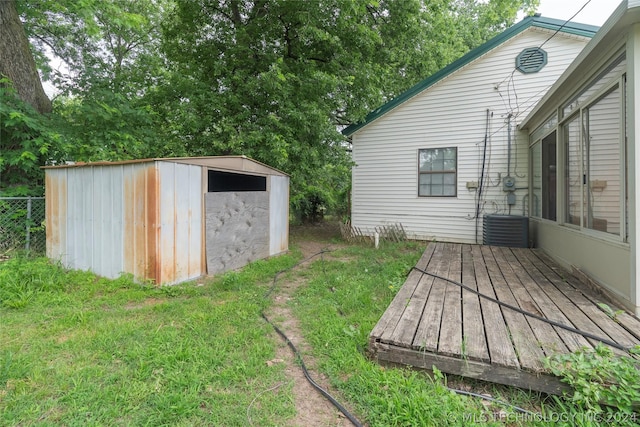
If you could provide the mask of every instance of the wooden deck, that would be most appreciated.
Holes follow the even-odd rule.
[[[625,312],[612,319],[597,304],[604,301],[615,311],[615,306],[573,275],[560,267],[539,250],[439,243],[431,243],[370,335],[369,348],[376,359],[383,363],[401,364],[430,370],[434,366],[443,372],[549,393],[559,393],[567,387],[544,369],[541,359],[555,353],[567,353],[583,347],[594,347],[599,341],[550,323],[546,319],[626,347],[640,344],[640,320]],[[420,270],[464,284],[468,289],[424,273]],[[507,306],[516,307],[531,315],[521,313]],[[503,305],[488,298],[500,301]]]

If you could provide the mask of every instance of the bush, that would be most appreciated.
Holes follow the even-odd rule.
[[[640,372],[639,365],[640,345],[631,349],[628,356],[616,356],[612,349],[602,344],[598,344],[595,349],[583,349],[570,354],[555,355],[545,360],[545,364],[553,374],[560,377],[573,388],[574,392],[570,399],[577,407],[596,414],[608,413],[627,414],[631,420],[635,417],[634,413],[640,400]]]

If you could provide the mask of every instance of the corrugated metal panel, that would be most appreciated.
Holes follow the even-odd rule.
[[[158,228],[157,213],[157,177],[154,163],[123,164],[124,171],[123,184],[124,238],[123,244],[124,262],[124,270],[139,279],[146,279],[158,282],[160,275],[156,249]]]
[[[159,184],[159,194],[160,242],[159,255],[161,262],[161,281],[170,283],[175,280],[176,258],[176,201],[175,164],[162,162],[158,162]]]
[[[518,117],[524,117],[583,47],[585,40],[558,35],[545,44],[549,62],[540,72],[528,75],[517,73],[512,75],[515,57],[525,48],[542,44],[549,36],[547,32],[538,30],[527,30],[431,87],[426,91],[354,134],[353,155],[356,165],[353,170],[353,188],[352,221],[354,226],[373,231],[373,227],[388,223],[401,222],[410,235],[420,238],[435,238],[454,241],[476,242],[475,212],[476,208],[475,191],[466,190],[466,181],[479,181],[487,108],[494,112],[490,122],[489,160],[485,172],[487,179],[484,191],[486,201],[480,214],[509,213],[501,181],[507,171],[507,139],[506,113],[517,106]],[[417,155],[419,148],[458,147],[457,198],[417,197]],[[518,133],[512,148],[511,175],[516,177],[518,187],[527,187],[528,138]],[[526,207],[525,201],[526,190],[520,190],[516,192],[517,202],[511,213],[520,215]],[[511,137],[516,137],[515,124]],[[479,234],[483,230],[480,220]]]
[[[270,255],[278,254],[288,250],[289,224],[289,178],[284,176],[270,176],[269,217]]]
[[[47,171],[45,175],[46,234],[46,254],[51,259],[59,261],[67,266],[66,252],[67,198],[67,187],[66,170],[57,170],[53,171]]]
[[[159,258],[161,262],[161,283],[172,284],[196,278],[205,274],[205,269],[202,263],[202,252],[204,248],[202,237],[203,194],[202,187],[202,167],[198,166],[171,162],[159,161],[157,164],[159,176],[159,209],[160,227]]]
[[[48,256],[52,258],[60,258],[68,268],[89,269],[99,275],[111,278],[117,277],[124,272],[129,272],[141,278],[147,278],[144,267],[136,269],[135,265],[147,265],[145,260],[140,261],[139,256],[147,257],[146,243],[133,245],[132,242],[140,242],[140,224],[144,232],[144,217],[146,202],[138,200],[146,195],[145,183],[150,164],[138,163],[129,165],[95,166],[82,168],[52,169],[47,170],[47,202],[52,212],[49,216]],[[138,223],[126,224],[126,214],[132,217],[136,206]],[[142,186],[140,189],[140,179],[136,175],[142,175]],[[138,187],[131,184],[138,181]],[[138,235],[133,231],[138,229]]]
[[[197,165],[209,167],[213,169],[227,170],[238,173],[255,173],[263,175],[272,175],[289,176],[285,173],[245,156],[205,156],[201,157],[154,158],[118,161],[111,162],[103,161],[87,163],[83,163],[67,164],[55,166],[47,166],[42,168],[47,169],[60,169],[83,168],[91,166],[104,166],[127,165],[156,162],[156,161],[171,162],[193,165]]]
[[[189,207],[190,205],[188,224],[189,222],[189,248],[189,255],[187,267],[187,275],[186,279],[193,279],[207,274],[205,252],[204,229],[204,188],[203,184],[206,176],[206,168],[197,168],[192,166],[189,168],[188,185],[182,190],[189,193]]]
[[[86,182],[92,186],[91,192],[93,199],[92,209],[94,217],[93,217],[91,229],[86,231],[92,236],[93,243],[91,248],[92,260],[92,270],[101,275],[112,278],[117,277],[123,272],[123,259],[122,254],[123,234],[122,223],[123,219],[122,206],[122,167],[114,166],[110,167],[99,167],[87,169],[93,173],[92,180]]]
[[[74,268],[84,270],[92,268],[91,261],[92,255],[91,248],[93,240],[93,228],[94,222],[92,205],[93,199],[92,176],[92,172],[91,168],[69,170],[67,176],[67,185],[68,189],[67,202],[67,245],[66,250],[68,263]],[[95,271],[98,275],[102,272]]]

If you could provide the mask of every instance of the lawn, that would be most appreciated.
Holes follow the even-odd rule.
[[[446,378],[436,373],[435,379],[423,373],[382,367],[366,357],[367,336],[403,282],[406,275],[424,250],[424,242],[385,243],[377,250],[366,244],[346,245],[333,237],[293,234],[291,253],[252,264],[239,271],[171,287],[134,283],[129,276],[110,281],[86,272],[68,271],[43,259],[16,258],[0,263],[0,425],[29,425],[272,426],[290,425],[296,413],[294,390],[282,363],[267,363],[275,358],[281,339],[260,315],[271,307],[282,281],[298,283],[287,301],[306,339],[304,356],[312,371],[327,378],[333,395],[351,409],[356,418],[370,426],[484,425],[500,416],[512,425],[532,425],[536,422],[519,416],[512,408],[456,394],[445,387]],[[495,387],[488,389],[492,395],[530,409],[550,411],[543,397],[521,391]],[[311,239],[318,245],[337,248],[302,264],[301,242]]]

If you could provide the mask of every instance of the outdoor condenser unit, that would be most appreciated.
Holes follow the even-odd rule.
[[[483,244],[487,245],[511,247],[519,247],[524,248],[528,247],[529,236],[528,227],[528,217],[523,216],[509,215],[490,214],[484,216],[483,227]]]

